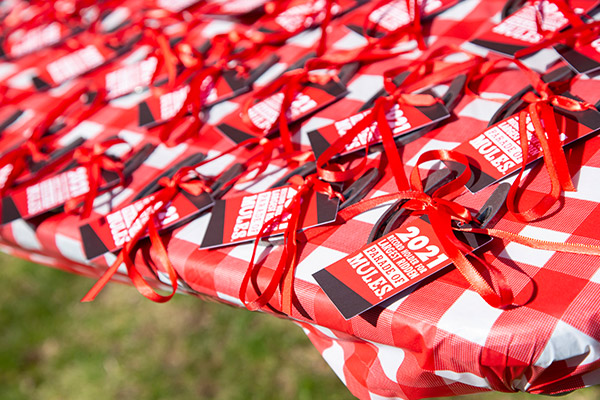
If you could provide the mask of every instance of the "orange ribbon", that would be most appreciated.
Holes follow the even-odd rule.
[[[282,310],[290,316],[292,307],[294,274],[298,256],[297,245],[297,232],[300,227],[302,210],[302,205],[306,203],[311,195],[316,192],[324,193],[330,198],[337,197],[343,200],[342,195],[334,190],[329,184],[318,179],[316,174],[312,174],[305,179],[297,175],[289,179],[296,193],[282,212],[264,223],[255,240],[253,249],[248,268],[241,284],[239,294],[240,299],[249,310],[258,310],[267,304],[274,294],[279,284],[282,284]],[[286,218],[290,217],[283,236],[284,240],[283,250],[277,266],[267,286],[256,299],[248,302],[246,294],[248,286],[252,277],[257,271],[254,261],[260,239],[264,237]]]
[[[130,239],[123,247],[117,258],[94,285],[81,301],[86,302],[93,301],[99,293],[116,272],[120,265],[124,263],[132,283],[143,296],[155,302],[163,303],[170,300],[176,292],[177,286],[177,274],[168,256],[166,249],[158,232],[161,223],[158,214],[166,210],[175,196],[182,190],[197,196],[204,192],[211,192],[202,180],[192,180],[193,166],[179,170],[172,179],[164,177],[158,182],[163,188],[149,197],[148,203],[138,211],[131,224],[132,228],[139,221],[138,229]],[[155,252],[158,261],[157,265],[162,265],[168,274],[172,289],[171,293],[165,296],[154,291],[152,287],[143,277],[136,267],[131,257],[139,241],[147,231],[150,237],[151,247]]]
[[[106,151],[111,147],[118,144],[128,143],[121,139],[114,139],[101,143],[96,143],[92,148],[86,147],[77,148],[74,153],[73,157],[80,165],[85,167],[89,183],[89,191],[82,195],[69,200],[66,202],[64,207],[66,212],[72,212],[78,209],[80,217],[85,218],[89,217],[93,208],[94,199],[101,193],[109,189],[109,187],[100,192],[102,170],[116,172],[119,178],[119,184],[123,184],[125,180],[122,172],[124,167],[123,163],[112,158],[106,155]],[[83,206],[78,206],[83,200]]]

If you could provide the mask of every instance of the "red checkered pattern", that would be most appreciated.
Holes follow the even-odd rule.
[[[311,275],[364,245],[375,220],[386,210],[386,204],[369,211],[302,244],[295,286],[298,300],[290,317],[301,327],[344,384],[360,399],[414,399],[492,391],[525,391],[533,393],[555,394],[600,383],[600,334],[596,306],[600,301],[600,264],[596,257],[533,249],[522,245],[494,239],[478,253],[502,272],[515,294],[516,302],[522,305],[506,311],[491,308],[454,268],[350,320],[345,321]],[[171,148],[159,144],[155,134],[137,126],[137,104],[147,96],[147,91],[122,97],[73,128],[62,138],[65,142],[81,136],[96,141],[116,134],[133,144],[148,140],[159,146],[135,173],[131,185],[96,199],[95,215],[101,215],[130,200],[137,190],[182,157],[200,151],[214,156],[232,146],[213,127],[239,111],[245,95],[219,104],[207,111],[207,122],[197,140]],[[547,217],[529,224],[519,222],[507,214],[500,217],[495,228],[543,240],[600,245],[600,139],[595,137],[573,146],[566,152],[577,191],[565,193],[563,201]],[[252,251],[252,243],[209,250],[198,250],[211,215],[205,213],[168,234],[168,252],[180,278],[182,292],[209,296],[242,307],[238,294]],[[111,253],[90,262],[85,260],[76,216],[55,215],[32,221],[17,220],[1,228],[2,250],[20,257],[89,276],[98,276],[116,259]],[[465,95],[458,103],[449,122],[405,146],[401,152],[408,173],[414,166],[420,153],[433,149],[452,149],[484,129],[501,102],[527,84],[521,72],[512,69],[483,80],[479,97]],[[485,55],[486,51],[465,42],[497,23],[504,0],[466,0],[436,16],[426,28],[429,46],[455,45]],[[409,62],[419,55],[418,51],[362,68],[348,83],[349,95],[293,127],[295,142],[308,149],[307,132],[350,115],[382,87],[382,73],[391,67]],[[6,143],[17,142],[23,132],[68,86],[33,96],[15,107],[28,112],[5,133]],[[258,87],[267,83],[317,43],[319,30],[301,33],[276,53],[282,58],[258,83]],[[27,88],[27,78],[36,64],[33,56],[18,61],[0,63],[0,74],[15,88]],[[256,279],[258,288],[265,288],[281,254],[281,246],[264,241],[258,248],[264,264]],[[365,39],[341,25],[342,17],[329,36],[332,48],[345,49],[361,46]],[[264,190],[287,171],[271,165],[261,180],[237,185],[229,195]],[[600,79],[580,76],[571,91],[593,104],[600,96]],[[226,20],[208,20],[193,31],[198,43],[232,28],[236,24]],[[538,165],[529,174],[529,189],[533,196],[549,191],[550,180]],[[495,189],[495,185],[476,194],[464,193],[456,201],[477,211]],[[397,191],[392,175],[388,172],[367,197],[374,197]],[[529,64],[542,70],[557,60],[549,51],[529,59]],[[236,158],[232,155],[205,167],[207,173],[216,174]],[[280,296],[276,294],[265,313],[280,310]],[[117,274],[115,279],[126,280],[126,275]],[[143,266],[141,255],[135,261]]]

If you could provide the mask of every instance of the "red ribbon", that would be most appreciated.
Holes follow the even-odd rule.
[[[200,56],[194,59],[195,64],[180,75],[174,86],[180,86],[187,85],[190,89],[182,106],[175,116],[168,121],[161,129],[159,134],[160,140],[169,144],[179,143],[197,134],[204,123],[200,115],[212,88],[223,73],[228,70],[234,70],[240,74],[247,74],[248,68],[244,62],[259,51],[260,46],[253,40],[248,41],[248,36],[237,31],[233,31],[228,33],[215,36],[211,41],[211,48],[206,58]],[[170,139],[172,133],[188,113],[191,114],[191,121],[185,129],[174,140]],[[249,47],[237,52],[239,43],[251,43]],[[182,43],[182,47],[177,50],[180,55],[188,46]],[[188,63],[192,62],[191,56],[187,59],[180,56],[180,59]],[[206,60],[216,60],[212,65],[205,66]],[[190,78],[189,84],[184,83]],[[230,66],[231,62],[235,66]]]
[[[320,177],[329,182],[344,182],[356,176],[365,168],[367,161],[366,153],[368,152],[370,138],[368,139],[365,154],[361,162],[349,169],[342,168],[339,164],[331,163],[332,158],[344,151],[345,147],[357,136],[366,129],[379,131],[384,148],[385,153],[388,158],[398,189],[405,191],[408,187],[408,183],[389,122],[386,115],[394,105],[429,106],[435,104],[438,100],[428,94],[404,94],[397,90],[393,95],[377,98],[372,109],[354,126],[329,146],[317,159],[317,170]]]
[[[180,143],[198,133],[198,132],[203,125],[203,121],[200,116],[200,112],[202,111],[213,84],[218,78],[222,74],[223,70],[220,66],[213,65],[202,70],[195,75],[188,84],[189,90],[185,99],[179,111],[165,124],[161,127],[159,135],[160,140],[168,144],[175,144]],[[171,139],[171,134],[182,121],[187,114],[191,114],[191,118],[192,122],[187,126],[183,133],[180,133],[175,139]]]
[[[415,0],[405,0],[406,8],[410,20],[412,21],[408,24],[400,27],[395,30],[388,33],[380,38],[376,38],[370,35],[371,32],[377,29],[377,23],[372,27],[369,26],[369,18],[374,11],[391,3],[404,0],[381,0],[375,4],[367,15],[363,23],[363,33],[370,42],[383,44],[389,46],[407,36],[415,39],[420,50],[426,49],[421,22],[421,5]]]
[[[202,180],[195,180],[190,177],[194,169],[190,167],[178,171],[172,179],[164,177],[158,182],[163,188],[149,197],[149,202],[136,214],[131,226],[135,226],[136,222],[140,222],[139,228],[124,246],[114,263],[105,272],[84,297],[81,301],[86,302],[93,301],[99,293],[116,272],[120,265],[124,263],[132,283],[143,296],[155,302],[161,303],[170,300],[176,292],[177,286],[177,274],[168,256],[167,252],[158,232],[160,225],[158,214],[166,210],[174,197],[182,190],[197,196],[204,192],[211,191]],[[136,267],[131,257],[140,239],[145,233],[147,229],[151,243],[151,247],[154,251],[158,262],[168,273],[172,289],[171,293],[165,296],[154,291],[152,287],[143,277]]]
[[[399,191],[408,189],[408,183],[404,170],[403,164],[398,153],[392,130],[386,117],[388,110],[395,105],[428,106],[435,104],[438,100],[429,94],[410,94],[409,92],[453,78],[456,74],[476,68],[484,59],[474,56],[461,63],[446,64],[442,67],[438,67],[442,57],[451,54],[454,49],[449,47],[442,47],[432,52],[427,56],[417,62],[415,66],[403,66],[389,70],[384,73],[384,87],[390,95],[378,98],[371,110],[366,112],[363,119],[330,145],[317,159],[317,172],[322,179],[329,182],[342,182],[351,179],[359,174],[366,167],[369,144],[367,141],[365,156],[355,167],[346,169],[335,163],[331,162],[337,155],[344,152],[346,146],[357,136],[366,129],[372,129],[375,123],[381,136],[385,153],[388,158]],[[396,86],[392,81],[395,76],[404,71],[411,71],[400,85]]]
[[[543,16],[539,10],[536,10],[536,22],[537,32],[544,38],[539,42],[516,52],[514,56],[515,59],[522,58],[537,52],[542,49],[553,45],[560,42],[569,42],[576,40],[577,45],[581,45],[586,42],[588,43],[596,38],[597,34],[596,30],[600,26],[599,22],[593,22],[586,25],[580,18],[564,0],[546,0],[550,3],[554,3],[562,14],[569,20],[570,28],[563,31],[547,31],[542,29]],[[543,3],[540,1],[538,7]]]
[[[311,74],[310,69],[307,67],[286,72],[266,86],[255,92],[243,105],[241,113],[242,119],[249,127],[265,136],[270,132],[272,126],[278,124],[281,141],[286,152],[294,152],[294,146],[292,142],[292,135],[289,129],[289,125],[288,112],[295,98],[301,91],[305,83],[310,82],[322,85],[335,78],[331,75],[323,74]],[[271,96],[277,95],[278,93],[282,93],[283,97],[277,118],[273,125],[263,129],[255,125],[248,113],[250,108],[258,101],[262,101]]]
[[[317,48],[316,52],[317,56],[321,56],[326,52],[327,48],[327,40],[328,30],[331,22],[333,18],[333,6],[338,0],[326,0],[325,11],[325,16],[323,21],[319,24],[321,28],[321,36]],[[317,16],[315,14],[315,19]]]
[[[302,210],[302,206],[314,192],[326,193],[330,198],[337,197],[343,200],[342,195],[334,190],[329,184],[318,179],[316,173],[304,179],[297,175],[289,179],[292,186],[297,192],[283,210],[281,214],[274,217],[264,223],[255,240],[253,250],[247,271],[242,281],[239,293],[240,299],[249,310],[256,310],[266,305],[274,294],[278,286],[282,284],[282,310],[290,316],[292,307],[294,274],[297,261],[297,232],[300,227]],[[284,233],[284,247],[278,264],[267,286],[255,300],[247,301],[246,292],[251,278],[256,271],[254,261],[260,239],[265,236],[287,216],[289,217],[288,225]]]
[[[101,170],[112,171],[118,174],[119,178],[119,183],[123,184],[125,180],[122,172],[124,167],[123,163],[112,158],[106,155],[106,151],[111,147],[117,144],[128,143],[120,139],[115,139],[100,143],[96,143],[92,148],[86,147],[77,148],[74,153],[73,158],[82,166],[86,168],[90,190],[82,195],[69,200],[66,202],[64,207],[66,212],[72,212],[79,209],[79,215],[83,218],[89,217],[93,208],[94,199],[101,193],[110,188],[100,191],[101,181]],[[83,200],[83,206],[79,206]]]
[[[506,240],[537,249],[600,256],[600,247],[574,243],[553,242],[531,238],[496,229],[490,229],[455,227],[450,224],[452,220],[464,223],[470,223],[474,221],[466,208],[443,197],[453,197],[463,191],[463,185],[470,179],[470,171],[466,157],[453,151],[441,150],[433,150],[422,154],[411,174],[411,190],[367,199],[352,205],[339,212],[335,224],[306,229],[303,240],[309,241],[360,214],[382,204],[399,199],[409,200],[402,206],[419,214],[427,214],[434,230],[441,243],[444,250],[459,271],[477,292],[493,307],[502,308],[513,305],[513,294],[504,277],[496,268],[474,255],[479,262],[478,266],[474,265],[463,255],[473,250],[456,239],[451,230],[485,234],[502,240]],[[459,177],[441,187],[430,196],[424,193],[419,174],[419,164],[433,160],[458,162],[466,167]],[[490,284],[481,272],[481,268],[485,268],[496,280],[495,285]]]
[[[569,175],[568,165],[564,153],[555,117],[554,106],[571,111],[581,111],[594,108],[591,104],[555,94],[550,85],[542,81],[538,74],[529,69],[517,60],[514,61],[523,69],[529,78],[538,95],[530,92],[521,98],[530,105],[519,114],[519,128],[522,157],[521,169],[507,196],[507,206],[510,212],[520,221],[530,221],[540,218],[545,215],[552,206],[558,201],[561,190],[568,191],[576,191]],[[523,211],[518,210],[516,197],[520,189],[519,185],[527,163],[530,144],[528,132],[528,118],[529,116],[534,133],[542,148],[544,163],[551,180],[551,191],[532,207]]]
[[[42,161],[47,159],[46,154],[40,149],[45,148],[47,149],[52,147],[52,142],[54,138],[51,136],[43,137],[58,117],[62,116],[73,104],[79,101],[81,97],[88,89],[81,86],[76,89],[67,97],[58,102],[46,115],[43,120],[33,127],[29,138],[23,142],[20,146],[4,155],[0,159],[0,169],[13,165],[7,177],[0,189],[0,195],[4,195],[8,189],[12,186],[15,181],[27,168],[27,157],[31,157],[36,162]],[[95,102],[90,106],[80,108],[75,111],[74,122],[77,123],[86,118],[98,109]]]

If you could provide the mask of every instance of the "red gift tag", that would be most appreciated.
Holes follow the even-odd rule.
[[[100,46],[93,44],[88,44],[77,50],[73,51],[54,59],[41,67],[39,75],[35,79],[37,80],[36,87],[45,84],[53,87],[61,84],[71,79],[84,74],[102,65],[116,55],[115,51],[104,46]]]
[[[471,139],[462,143],[455,150],[467,156],[473,172],[470,181],[467,186],[471,192],[477,192],[520,169],[523,157],[520,143],[519,122],[519,115],[514,115],[488,128]],[[582,111],[567,111],[556,107],[555,117],[562,141],[563,146],[580,139],[600,129],[600,112],[590,109]],[[529,141],[528,165],[542,156],[542,151],[537,137],[533,134],[534,128],[530,122],[528,113],[528,122],[527,126]]]
[[[251,106],[248,110],[248,116],[254,125],[254,129],[245,122],[239,112],[230,116],[227,121],[216,126],[219,132],[236,143],[240,143],[250,138],[262,136],[266,133],[274,133],[277,129],[276,122],[279,116],[284,96],[283,92],[277,92]],[[332,79],[326,84],[311,83],[303,85],[302,89],[295,96],[287,112],[289,124],[308,116],[336,101],[347,93],[346,87],[339,81]]]
[[[326,16],[327,0],[293,0],[288,4],[284,10],[274,16],[267,16],[257,22],[257,29],[263,33],[285,32],[295,34],[323,22]],[[356,0],[338,0],[332,4],[331,12],[334,17],[348,11],[364,2]]]
[[[10,33],[4,41],[2,45],[2,51],[5,57],[13,59],[35,52],[42,49],[59,43],[74,32],[73,31],[57,21],[48,23],[27,30],[23,29],[19,29]]]
[[[395,137],[417,130],[449,117],[450,115],[445,106],[441,103],[435,103],[434,105],[428,106],[414,106],[407,104],[394,104],[386,114],[388,122],[394,136]],[[365,117],[372,112],[372,108],[308,133],[311,145],[316,157],[318,157],[338,139]],[[371,126],[365,129],[354,138],[351,143],[347,144],[344,151],[339,155],[344,155],[365,148],[367,144],[372,145],[381,142],[381,135],[377,126],[377,122],[373,122]]]
[[[131,93],[137,90],[145,88],[150,85],[158,63],[157,57],[149,57],[133,64],[123,66],[119,66],[97,73],[94,77],[98,82],[100,86],[105,88],[106,92],[106,99],[111,100]]]
[[[472,40],[471,42],[502,54],[512,56],[518,51],[540,42],[544,39],[543,33],[538,31],[538,15],[541,19],[541,30],[549,32],[557,32],[569,25],[569,21],[557,5],[547,0],[529,2],[523,7],[477,38]],[[599,2],[595,0],[571,0],[568,5],[578,14],[583,14],[595,7]]]
[[[406,0],[393,0],[374,9],[369,5],[365,6],[349,15],[344,21],[346,26],[356,32],[362,35],[365,22],[372,30],[368,31],[369,36],[379,37],[395,31],[411,23],[414,19],[414,13],[409,12]],[[437,13],[441,12],[457,4],[460,0],[418,0],[417,2],[420,8],[422,18],[430,17]]]
[[[317,272],[313,276],[324,291],[345,318],[349,319],[402,292],[450,265],[451,261],[444,251],[431,225],[425,217],[420,217],[370,244]],[[483,235],[465,234],[464,239],[475,249],[489,242],[490,238]]]
[[[64,205],[69,200],[84,195],[89,192],[90,188],[88,173],[86,167],[80,166],[61,173],[28,186],[16,190],[10,193],[10,195],[2,199],[2,224],[7,223],[20,218],[27,219],[38,215]],[[113,181],[115,185],[118,181],[118,176],[112,173],[108,173],[103,177],[104,182],[103,186],[109,186],[109,182]]]
[[[217,200],[213,207],[211,217],[207,230],[200,248],[208,248],[254,240],[259,233],[264,223],[275,217],[282,215],[283,210],[289,203],[297,192],[293,187],[284,186],[256,194],[252,194],[223,200]],[[303,204],[303,215],[301,221],[301,227],[306,228],[330,222],[335,220],[339,202],[338,198],[329,199],[327,195],[317,192],[312,195],[306,205]],[[291,215],[284,216],[278,226],[270,232],[269,236],[283,234],[287,227],[287,221]]]
[[[150,209],[143,213],[136,219],[136,214],[154,199],[154,195],[150,195],[98,219],[92,221],[80,227],[80,230],[86,258],[90,260],[109,252],[118,250],[137,233],[150,217]],[[173,199],[163,212],[157,214],[160,230],[172,228],[187,221],[194,216],[212,206],[213,200],[209,194],[205,193],[195,196],[182,190]],[[154,207],[160,208],[162,204],[158,203]]]
[[[212,76],[207,76],[201,84],[200,92],[204,94],[203,108],[209,107],[220,102],[228,100],[251,90],[253,82],[278,61],[278,57],[266,51],[260,53],[255,59],[250,61],[251,72],[248,76],[244,76],[233,69],[226,69],[214,80]],[[182,108],[190,90],[189,85],[184,84],[169,92],[163,93],[157,88],[152,89],[153,94],[138,105],[138,122],[140,126],[153,126],[166,122],[175,116]]]

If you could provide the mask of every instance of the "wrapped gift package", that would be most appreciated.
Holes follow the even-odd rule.
[[[585,0],[400,0],[160,1],[10,1],[0,4],[3,35],[0,44],[0,135],[1,249],[8,254],[94,278],[82,301],[102,301],[102,287],[111,280],[132,284],[150,301],[166,302],[176,293],[202,297],[286,318],[300,326],[350,392],[360,399],[418,399],[492,391],[560,394],[600,383],[600,335],[597,304],[600,300],[600,141],[596,135],[600,128],[599,25],[594,18],[599,1]]]

